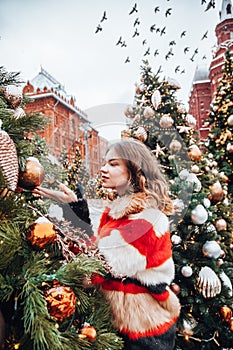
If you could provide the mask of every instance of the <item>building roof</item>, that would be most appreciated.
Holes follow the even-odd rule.
[[[33,86],[36,91],[38,88],[42,91],[43,91],[45,87],[49,90],[53,89],[55,91],[61,95],[63,97],[67,99],[70,99],[71,96],[66,93],[64,85],[63,85],[59,82],[53,77],[44,69],[41,66],[41,70],[36,77],[33,78],[30,82]]]
[[[198,65],[196,68],[193,80],[193,84],[200,82],[204,82],[209,81],[209,70],[207,66],[208,65]]]
[[[220,22],[222,22],[227,19],[233,18],[233,11],[232,4],[231,0],[222,0],[222,2],[221,11],[219,12]]]

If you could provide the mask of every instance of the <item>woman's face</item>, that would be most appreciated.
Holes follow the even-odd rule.
[[[125,161],[117,156],[114,150],[110,149],[110,151],[106,154],[105,161],[105,165],[101,167],[100,171],[103,184],[103,187],[108,188],[116,189],[118,193],[124,193],[128,186],[129,172],[126,165]]]

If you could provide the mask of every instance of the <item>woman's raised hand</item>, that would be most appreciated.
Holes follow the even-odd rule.
[[[58,187],[60,190],[49,189],[39,186],[35,188],[32,192],[39,195],[43,197],[50,198],[62,203],[69,203],[78,201],[77,195],[65,185],[59,182]]]

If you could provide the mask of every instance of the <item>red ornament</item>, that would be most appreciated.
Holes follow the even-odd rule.
[[[180,286],[175,283],[172,283],[170,286],[170,288],[177,296],[180,292]]]

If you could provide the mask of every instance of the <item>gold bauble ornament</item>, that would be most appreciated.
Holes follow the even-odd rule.
[[[74,314],[76,306],[76,301],[77,299],[74,293],[71,289],[70,287],[61,285],[55,281],[54,286],[50,288],[45,291],[45,296],[47,303],[49,314],[55,318],[55,320],[62,322],[64,319],[69,317],[73,314]]]
[[[199,162],[200,161],[202,157],[202,153],[198,146],[197,145],[193,145],[189,147],[188,155],[191,160]]]
[[[50,222],[50,221],[43,217],[36,220],[35,223],[30,226],[27,232],[27,240],[34,246],[38,248],[42,249],[49,244],[53,243],[57,240],[57,236],[54,224]]]
[[[28,190],[32,190],[36,187],[41,185],[44,179],[45,175],[43,166],[42,166],[37,158],[33,157],[29,157],[26,161],[25,169],[24,171],[20,171],[19,176],[18,182],[18,186],[24,189]]]
[[[224,195],[223,189],[219,181],[215,182],[212,186],[210,186],[211,193],[209,197],[210,200],[213,201],[217,201],[217,202],[222,200]]]
[[[230,322],[232,317],[232,312],[231,308],[226,305],[225,305],[221,307],[220,310],[220,314],[222,317],[223,321],[228,322]]]

